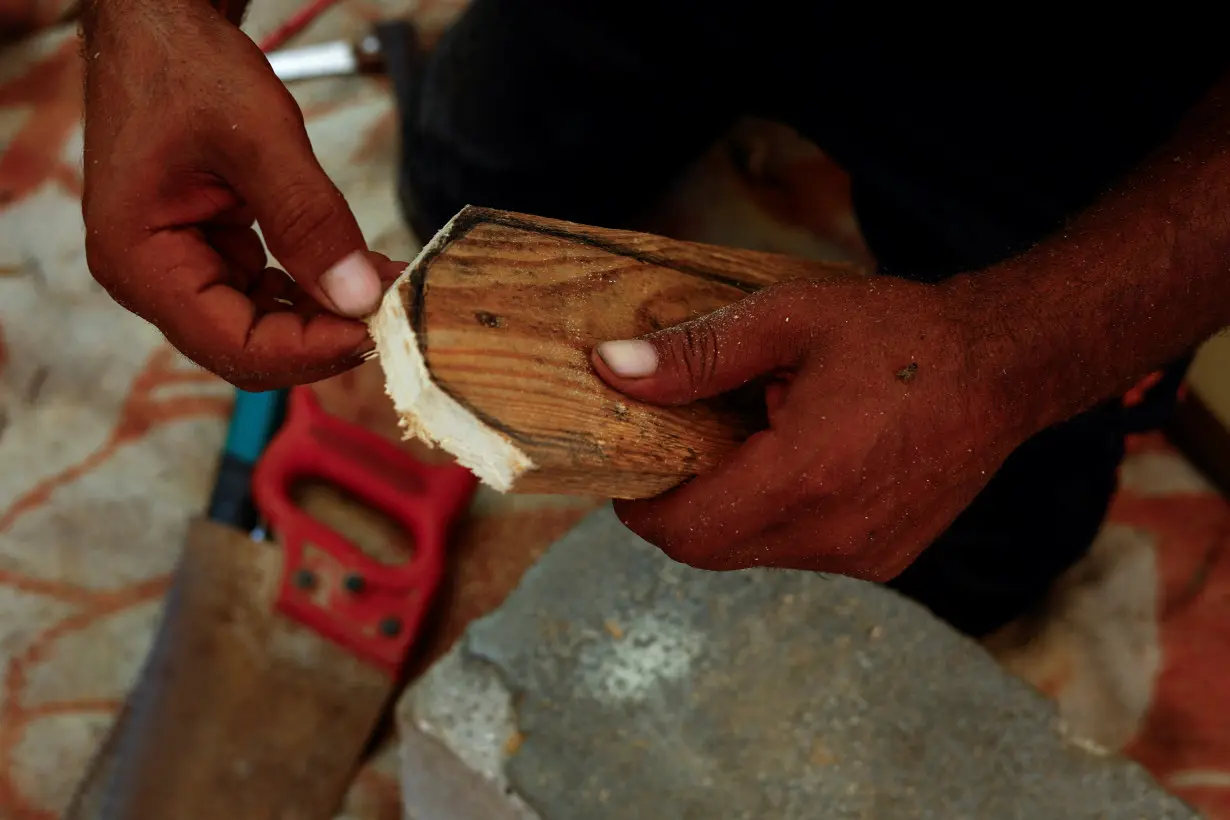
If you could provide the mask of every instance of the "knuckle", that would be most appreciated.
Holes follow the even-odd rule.
[[[685,378],[694,387],[700,387],[710,382],[717,371],[718,366],[719,350],[717,334],[711,322],[701,320],[690,322],[682,326],[676,338],[678,350],[677,357]]]
[[[306,183],[294,183],[281,192],[281,205],[269,228],[279,241],[290,247],[298,247],[320,241],[329,227],[345,215],[345,206],[336,190]]]
[[[779,354],[797,353],[798,347],[813,340],[815,334],[825,330],[824,324],[808,320],[814,310],[817,282],[809,280],[793,280],[771,285],[748,298],[757,300],[757,308],[761,316],[773,320],[776,331],[771,338],[773,344],[780,347]],[[784,316],[795,321],[779,321]]]
[[[285,121],[290,125],[306,129],[306,118],[299,103],[283,82],[277,82],[267,87],[272,93],[266,100],[271,109],[270,113],[276,118]],[[306,131],[303,136],[306,142],[307,138]]]

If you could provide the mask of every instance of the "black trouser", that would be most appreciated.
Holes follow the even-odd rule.
[[[1017,254],[1054,230],[1160,142],[1222,67],[1220,43],[1205,51],[1189,31],[1169,42],[1152,17],[1115,37],[1075,37],[1070,19],[1057,26],[1075,45],[1055,42],[1013,20],[1010,42],[996,35],[1003,22],[961,18],[961,26],[935,26],[928,11],[765,0],[759,3],[683,0],[476,0],[429,56],[404,117],[405,145],[402,197],[414,228],[425,238],[468,203],[610,226],[625,224],[740,117],[757,115],[789,124],[829,153],[851,175],[857,216],[884,273],[931,282]],[[1103,521],[1115,484],[1127,419],[1116,401],[1037,435],[1014,453],[973,504],[892,586],[920,601],[964,632],[984,635],[1039,601],[1054,578],[1084,554]]]

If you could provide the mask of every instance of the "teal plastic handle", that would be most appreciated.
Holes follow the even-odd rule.
[[[285,408],[286,390],[251,392],[238,390],[223,450],[223,458],[228,456],[250,465],[255,464],[280,425]]]

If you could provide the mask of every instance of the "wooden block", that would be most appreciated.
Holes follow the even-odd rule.
[[[648,234],[604,229],[486,209],[468,208],[459,213],[427,246],[390,290],[369,323],[390,395],[406,434],[441,447],[498,491],[551,493],[622,498],[652,497],[710,468],[755,430],[759,413],[729,397],[674,409],[636,403],[605,385],[591,368],[590,351],[601,341],[630,338],[682,323],[731,304],[761,287],[784,280],[857,274],[851,266],[672,240]]]

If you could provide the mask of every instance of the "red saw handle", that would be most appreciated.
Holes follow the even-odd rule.
[[[294,387],[290,392],[285,422],[257,463],[253,476],[253,498],[279,539],[286,556],[277,601],[279,611],[397,676],[419,632],[428,608],[444,573],[446,540],[452,524],[467,507],[478,482],[472,473],[456,464],[428,465],[376,434],[325,413],[309,387]],[[401,525],[413,541],[413,555],[404,565],[388,565],[368,556],[333,529],[311,516],[292,501],[291,490],[296,481],[315,479],[332,484]]]

